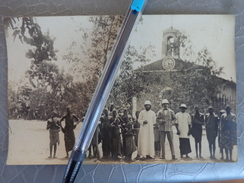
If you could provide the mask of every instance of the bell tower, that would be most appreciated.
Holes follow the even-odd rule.
[[[180,32],[172,27],[171,27],[163,31],[162,54],[162,58],[169,57],[176,59],[178,59],[180,58],[179,45],[179,40]]]

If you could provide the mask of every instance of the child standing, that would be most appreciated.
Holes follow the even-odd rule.
[[[135,150],[136,152],[136,147],[134,139],[134,134],[135,136],[134,130],[132,128],[132,123],[128,123],[126,126],[127,128],[125,130],[125,145],[126,143],[125,150],[125,156],[126,160],[130,161],[131,159],[132,161],[132,154]]]
[[[47,124],[47,130],[49,130],[50,146],[50,156],[47,158],[52,158],[52,149],[54,148],[53,158],[56,158],[57,143],[59,146],[60,141],[59,139],[59,135],[60,127],[58,118],[55,116],[58,116],[54,113],[52,117],[53,118],[48,119]]]

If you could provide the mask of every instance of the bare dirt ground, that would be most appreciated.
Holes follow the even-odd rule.
[[[9,124],[10,128],[9,133],[9,144],[7,164],[10,165],[36,165],[45,164],[54,165],[67,164],[68,160],[65,156],[66,155],[64,143],[64,136],[62,132],[59,133],[60,137],[60,144],[57,148],[57,159],[49,158],[49,132],[46,128],[46,121],[28,120],[9,120]],[[174,132],[174,144],[176,155],[177,160],[172,161],[168,142],[166,139],[166,160],[161,160],[158,156],[154,159],[150,160],[137,160],[133,162],[117,161],[107,160],[105,161],[94,158],[86,158],[83,164],[147,164],[170,163],[195,163],[218,162],[225,162],[219,159],[221,156],[219,152],[218,143],[216,143],[216,159],[214,160],[209,158],[209,154],[208,145],[205,133],[203,130],[202,145],[202,158],[196,158],[195,150],[194,141],[193,137],[190,137],[190,141],[191,145],[192,153],[189,153],[190,159],[185,158],[181,159],[179,149],[179,141],[175,131]],[[235,145],[233,152],[233,160],[236,161],[237,159],[237,148]],[[76,138],[78,135],[82,124],[80,123],[75,130]],[[101,143],[99,146],[101,152]]]

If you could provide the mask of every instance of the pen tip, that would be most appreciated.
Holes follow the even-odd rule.
[[[68,164],[64,175],[63,182],[64,183],[73,183],[78,173],[81,163],[82,162],[78,162],[71,159]]]
[[[72,153],[66,169],[63,180],[63,183],[72,183],[74,182],[77,175],[80,167],[85,157],[85,150],[84,152],[82,151],[83,152],[72,151]]]

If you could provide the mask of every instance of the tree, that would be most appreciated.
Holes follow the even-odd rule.
[[[121,25],[123,20],[123,16],[118,16],[111,15],[107,16],[97,16],[89,17],[88,20],[92,27],[92,31],[82,28],[82,27],[76,31],[81,31],[81,34],[83,34],[82,40],[79,40],[80,45],[76,42],[73,42],[70,46],[68,54],[63,55],[63,59],[68,63],[72,65],[70,68],[70,72],[74,73],[75,76],[80,79],[74,84],[76,91],[75,97],[80,101],[76,105],[83,109],[83,113],[86,110],[97,85],[100,76],[104,66],[110,55],[110,52],[113,46],[119,29]],[[74,50],[78,47],[81,49],[82,57],[80,53],[75,53]]]
[[[75,73],[75,75],[82,78],[81,83],[77,82],[77,87],[88,87],[85,89],[79,89],[84,98],[80,98],[80,101],[85,101],[89,102],[94,91],[104,66],[110,55],[110,52],[112,48],[119,29],[121,26],[123,20],[123,16],[99,16],[89,17],[88,21],[92,26],[93,28],[91,32],[82,27],[78,30],[83,34],[83,39],[78,41],[81,43],[74,42],[70,45],[69,52],[62,57],[66,62],[73,65],[70,68],[70,72]],[[110,96],[109,101],[116,101],[120,106],[124,103],[130,103],[134,95],[139,94],[140,86],[135,83],[134,77],[141,78],[137,75],[140,73],[134,73],[133,62],[139,62],[142,64],[151,60],[145,58],[148,53],[154,54],[153,46],[150,45],[146,48],[141,48],[141,50],[137,50],[133,47],[129,47],[126,51],[125,58],[123,62],[120,70],[111,93]],[[82,56],[74,51],[78,47],[80,47],[82,54]],[[83,102],[83,108],[87,109],[86,108],[87,104]],[[128,81],[129,85],[124,82],[125,80]]]
[[[19,38],[22,43],[26,43],[32,47],[32,49],[29,49],[25,56],[29,59],[30,59],[31,63],[30,69],[28,70],[27,74],[29,77],[30,83],[34,88],[38,86],[35,84],[38,84],[43,83],[45,79],[48,80],[52,79],[50,78],[46,78],[48,77],[47,73],[39,72],[44,69],[41,67],[46,67],[48,66],[47,62],[54,61],[56,61],[56,52],[53,45],[55,39],[50,38],[49,32],[45,33],[42,32],[40,27],[39,24],[34,21],[33,18],[29,17],[24,17],[22,18],[6,18],[4,19],[5,25],[5,29],[11,28],[13,31],[13,35],[14,39]],[[18,25],[21,21],[21,25],[19,27]],[[52,77],[51,75],[48,76]]]
[[[63,55],[63,59],[68,63],[72,64],[71,70],[70,71],[78,74],[74,74],[81,76],[84,80],[88,80],[95,76],[96,76],[98,81],[100,75],[107,60],[109,56],[119,29],[121,25],[123,20],[123,16],[118,16],[111,15],[107,16],[93,16],[88,18],[89,23],[92,25],[92,33],[91,29],[87,29],[81,28],[76,31],[81,31],[81,34],[83,34],[83,40],[79,40],[80,44],[73,42],[69,49],[68,54]],[[73,52],[74,48],[78,46],[80,48],[82,55],[82,59],[80,55]],[[77,65],[82,65],[82,67],[77,67]]]
[[[141,72],[135,72],[133,67],[133,63],[137,62],[141,65],[150,62],[151,60],[146,58],[147,53],[148,54],[153,55],[154,53],[154,46],[150,45],[146,48],[141,48],[141,50],[136,50],[134,46],[129,46],[125,54],[124,59],[120,68],[119,73],[118,73],[109,98],[109,102],[112,102],[118,106],[121,106],[129,104],[131,106],[133,97],[140,97],[142,92],[148,87],[142,83],[146,80],[145,76],[146,75]]]
[[[17,118],[18,110],[18,97],[17,93],[14,88],[14,85],[16,85],[16,83],[10,81],[9,83],[8,81],[8,106],[9,114],[9,118]]]
[[[27,118],[31,119],[33,118],[37,118],[36,113],[34,113],[38,111],[38,119],[45,119],[49,116],[50,117],[52,111],[55,110],[56,106],[60,107],[61,103],[63,103],[64,93],[68,90],[70,85],[72,85],[73,78],[69,75],[65,75],[64,71],[60,71],[58,67],[54,62],[56,61],[56,51],[53,45],[55,39],[50,37],[49,32],[43,33],[39,24],[29,17],[25,17],[21,18],[5,18],[5,29],[11,28],[13,31],[13,35],[14,39],[19,38],[22,43],[30,45],[31,47],[26,54],[27,59],[30,59],[31,64],[29,69],[26,72],[26,76],[28,79],[31,87],[24,85],[19,87],[17,92],[18,96],[22,99],[17,102],[21,104],[22,108],[20,111],[28,106],[28,114]],[[10,98],[11,98],[15,95],[13,90],[10,90],[11,95]],[[28,93],[24,92],[27,91],[26,86],[29,92]],[[11,103],[11,99],[9,102]],[[66,101],[67,103],[70,101]]]
[[[113,102],[118,100],[125,102],[131,103],[132,97],[136,97],[140,100],[141,97],[148,97],[154,105],[154,110],[159,110],[161,107],[161,101],[164,97],[170,99],[172,108],[177,111],[179,107],[179,104],[184,103],[189,106],[193,106],[199,104],[201,109],[205,109],[210,105],[215,105],[217,111],[221,109],[220,105],[216,102],[216,97],[220,92],[223,83],[222,82],[220,76],[223,72],[223,67],[217,68],[215,62],[212,58],[210,51],[204,48],[197,53],[194,52],[192,43],[188,37],[184,34],[180,33],[179,41],[181,57],[185,59],[178,62],[183,65],[179,71],[167,71],[155,73],[151,72],[144,72],[142,67],[135,70],[131,69],[131,64],[136,58],[136,56],[141,57],[145,57],[145,53],[139,54],[130,47],[131,51],[127,51],[127,56],[125,56],[125,61],[122,66],[120,74],[117,78],[110,98]],[[131,57],[133,54],[135,57]],[[143,107],[143,104],[139,105]]]

